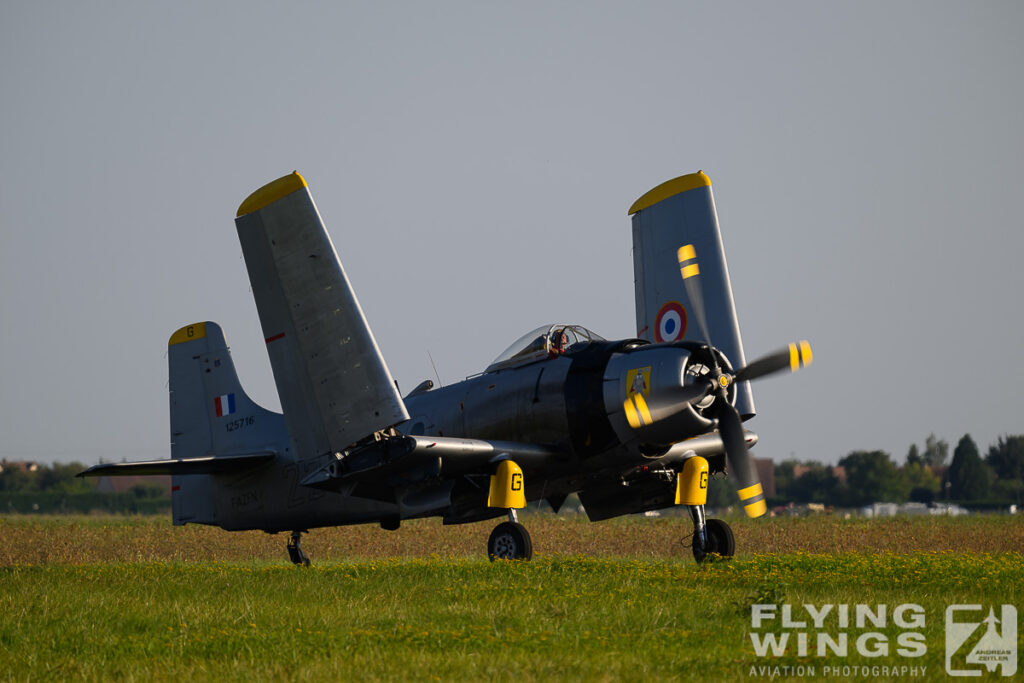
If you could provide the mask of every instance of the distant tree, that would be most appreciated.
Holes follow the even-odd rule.
[[[924,464],[924,459],[920,454],[916,444],[911,444],[906,459],[906,465]]]
[[[837,497],[838,481],[833,473],[832,468],[817,462],[806,462],[805,466],[810,468],[798,478],[794,478],[789,488],[789,496],[794,502],[807,503],[811,502],[835,505],[838,501]]]
[[[923,457],[926,465],[933,466],[941,466],[945,464],[948,456],[948,443],[943,440],[937,439],[933,432],[926,439]]]
[[[992,468],[1000,479],[1024,479],[1024,435],[1000,437],[995,445],[990,446],[986,459],[987,464]]]
[[[0,491],[13,492],[17,492],[38,490],[37,487],[38,477],[36,472],[28,472],[23,470],[19,467],[9,465],[0,472]]]
[[[1020,505],[1024,499],[1024,465],[1024,436],[1014,436],[1000,437],[996,444],[990,447],[986,459],[987,464],[993,469],[998,478],[994,486],[995,494],[1003,500],[1012,500]]]
[[[909,499],[914,502],[929,503],[933,502],[942,485],[939,479],[921,460],[912,463],[908,455],[908,462],[904,467],[901,473],[905,488],[909,493]]]
[[[85,466],[78,462],[70,463],[55,463],[49,466],[44,466],[39,468],[39,489],[43,491],[55,491],[65,493],[90,491],[94,489],[94,485],[86,479],[76,477],[77,473],[84,470]]]
[[[161,498],[164,494],[164,488],[158,484],[144,482],[135,484],[129,489],[135,498],[141,499],[154,498]]]
[[[991,492],[992,476],[990,469],[982,460],[979,454],[977,446],[969,434],[965,434],[960,440],[954,451],[953,459],[949,468],[948,475],[951,487],[950,494],[955,500],[966,501],[978,501],[987,498]]]
[[[1020,480],[1014,480],[1000,479],[996,478],[992,485],[990,499],[1002,502],[1007,502],[1011,501],[1015,503],[1020,507],[1024,499],[1024,483]]]
[[[740,502],[736,489],[736,487],[731,478],[718,475],[710,478],[708,484],[708,490],[707,505],[712,508],[721,509],[736,505]]]
[[[774,474],[776,495],[781,498],[793,498],[792,489],[795,482],[794,472],[795,468],[799,463],[796,460],[791,459],[780,462],[774,466]]]
[[[908,490],[904,481],[900,476],[888,453],[881,451],[854,451],[838,462],[846,471],[846,482],[842,489],[842,501],[848,505],[864,505],[874,502],[906,502]]]

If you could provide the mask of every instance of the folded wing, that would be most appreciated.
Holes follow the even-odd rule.
[[[236,225],[284,414],[297,456],[302,459],[343,450],[363,438],[408,419],[407,412],[303,178],[297,172],[274,181],[254,192],[239,208]]]
[[[679,246],[693,245],[701,256],[700,271],[710,336],[737,369],[745,364],[744,352],[710,179],[702,171],[665,182],[642,195],[629,210],[632,219],[637,326],[637,336],[653,342],[670,342],[688,340],[704,341],[696,324],[688,319],[696,312],[680,276]],[[741,382],[737,388],[736,407],[745,419],[756,413],[749,383]]]

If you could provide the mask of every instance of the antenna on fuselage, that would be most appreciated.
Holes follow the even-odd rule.
[[[438,382],[438,387],[443,386],[439,376],[434,360],[431,355],[429,349],[427,349],[428,358],[429,358],[436,377]]]

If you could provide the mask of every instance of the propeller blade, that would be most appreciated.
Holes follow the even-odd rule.
[[[694,246],[689,244],[681,247],[677,250],[677,256],[683,281],[692,311],[696,317],[705,342],[711,347],[710,335],[707,324],[701,285],[699,275],[700,271]]]
[[[756,468],[746,446],[744,433],[740,416],[734,407],[726,402],[719,409],[719,431],[729,465],[732,469],[741,503],[748,517],[758,517],[764,515],[767,509],[763,489],[758,476]]]
[[[792,343],[786,348],[769,354],[753,362],[736,372],[734,379],[737,382],[748,381],[788,369],[795,372],[801,368],[811,364],[813,360],[813,355],[809,343],[805,340],[798,343]]]

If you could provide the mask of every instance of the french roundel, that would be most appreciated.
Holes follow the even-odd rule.
[[[687,325],[687,314],[682,305],[674,300],[663,305],[657,314],[655,322],[655,342],[669,342],[681,340],[685,333]]]

